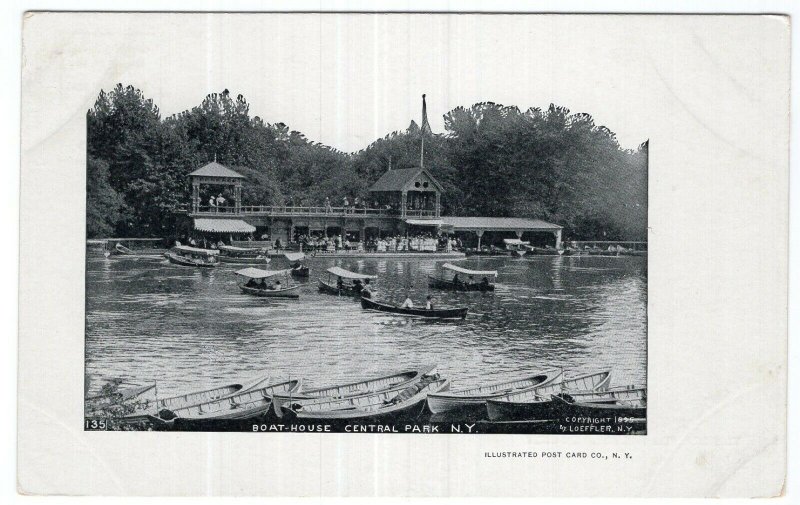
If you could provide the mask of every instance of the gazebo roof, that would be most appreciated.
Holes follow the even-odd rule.
[[[370,189],[371,192],[378,192],[401,191],[410,185],[419,175],[423,173],[429,178],[439,191],[442,191],[442,187],[430,173],[428,170],[420,167],[387,170],[373,185]]]
[[[244,179],[245,177],[215,161],[213,161],[196,170],[189,174],[190,177],[200,176],[204,177],[239,178]]]

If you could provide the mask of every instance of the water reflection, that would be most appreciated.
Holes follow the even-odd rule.
[[[311,282],[300,290],[301,300],[263,300],[238,293],[233,266],[205,270],[174,266],[159,258],[110,258],[92,255],[88,259],[86,365],[95,387],[106,378],[122,377],[132,382],[158,381],[160,393],[175,393],[231,379],[252,376],[266,369],[287,378],[304,377],[309,384],[320,385],[423,363],[438,363],[440,372],[454,379],[453,387],[465,387],[491,380],[494,375],[538,368],[563,367],[569,374],[613,366],[615,384],[644,383],[646,371],[646,258],[636,257],[542,257],[469,259],[458,263],[468,268],[499,270],[495,293],[454,293],[430,290],[439,306],[470,306],[470,315],[464,322],[427,321],[364,311],[350,298],[319,294],[315,279],[331,265],[378,275],[376,299],[400,302],[408,291],[419,304],[429,292],[426,279],[445,261],[329,258],[310,259]],[[270,266],[281,267],[281,259]]]

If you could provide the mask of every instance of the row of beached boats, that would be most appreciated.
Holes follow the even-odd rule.
[[[266,376],[204,390],[162,398],[158,398],[155,384],[122,391],[109,395],[86,398],[86,417],[109,417],[122,424],[166,426],[178,423],[193,423],[280,418],[298,422],[368,422],[410,420],[421,420],[427,415],[448,414],[448,420],[511,422],[556,420],[563,415],[641,419],[646,418],[646,388],[634,386],[611,387],[611,369],[565,378],[562,370],[535,372],[493,383],[463,389],[451,390],[451,381],[440,376],[432,364],[417,368],[378,376],[354,382],[307,389],[301,379],[284,380]]]

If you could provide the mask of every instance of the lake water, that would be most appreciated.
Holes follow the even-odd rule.
[[[90,249],[87,264],[86,372],[94,391],[110,378],[122,378],[133,385],[157,381],[159,395],[183,392],[269,373],[285,378],[302,378],[312,387],[342,382],[426,363],[436,363],[441,374],[452,379],[452,389],[498,380],[505,374],[561,367],[567,375],[613,367],[613,385],[646,384],[646,347],[647,265],[645,257],[562,257],[538,256],[468,259],[457,262],[465,268],[498,270],[499,274],[495,293],[454,293],[427,289],[427,278],[446,260],[323,258],[310,258],[311,282],[299,290],[300,300],[271,300],[240,294],[234,272],[242,265],[224,265],[210,270],[171,265],[162,257],[105,257]],[[401,303],[408,289],[417,304],[423,304],[425,295],[432,292],[438,306],[469,306],[470,314],[465,321],[431,321],[364,311],[355,299],[318,293],[316,280],[326,268],[336,265],[354,271],[378,275],[376,299]],[[273,259],[270,268],[285,268],[286,260]]]

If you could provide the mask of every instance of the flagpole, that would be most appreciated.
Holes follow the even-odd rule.
[[[424,168],[424,130],[427,120],[425,96],[423,93],[422,98],[423,104],[421,128],[420,127],[421,141],[420,164],[420,168]]]

